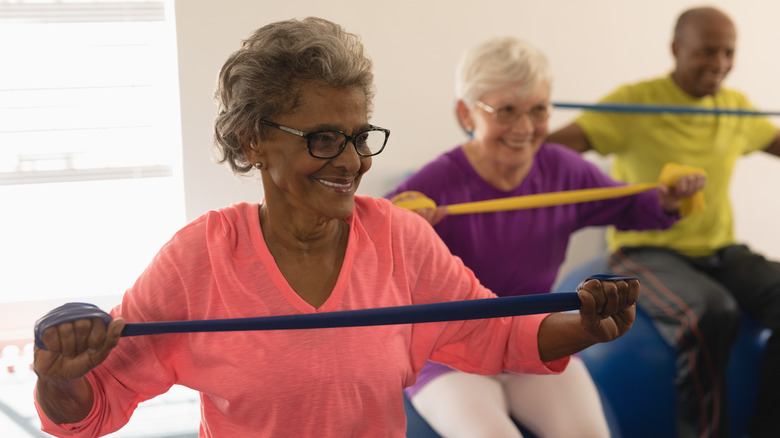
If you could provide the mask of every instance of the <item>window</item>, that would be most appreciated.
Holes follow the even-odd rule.
[[[30,396],[34,378],[27,368],[30,359],[20,354],[31,340],[34,321],[50,309],[68,301],[87,301],[108,309],[134,281],[164,242],[185,222],[180,164],[181,147],[173,9],[173,0],[137,1],[0,0],[0,123],[0,339],[0,385],[0,412],[15,412],[12,420],[32,437],[37,426]],[[189,415],[182,429],[169,416],[163,420],[177,430],[167,435],[157,426],[158,436],[181,436],[182,430],[197,430],[197,404],[188,392],[181,402],[193,408],[195,419]],[[0,413],[0,436],[10,430]],[[120,436],[133,436],[132,426]],[[146,432],[137,432],[135,436],[153,436]]]
[[[0,221],[2,245],[0,286],[3,301],[57,299],[122,293],[168,236],[183,222],[183,204],[179,179],[180,145],[175,46],[171,4],[160,1],[0,1],[0,52],[6,68],[0,69],[0,198],[4,213]]]
[[[0,37],[4,43],[0,47],[0,53],[8,64],[0,72],[0,183],[6,185],[139,177],[171,177],[176,147],[159,147],[176,143],[171,127],[177,124],[175,58],[173,35],[166,21],[162,2],[107,2],[79,3],[37,1],[33,3],[0,3]]]

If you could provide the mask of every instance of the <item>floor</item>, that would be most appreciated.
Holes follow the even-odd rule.
[[[167,393],[139,405],[130,422],[121,430],[107,436],[115,438],[197,438],[200,413],[197,393],[186,388],[175,386]],[[23,354],[15,355],[13,351],[4,351],[0,358],[2,365],[0,372],[0,436],[12,438],[45,437],[51,436],[40,431],[40,424],[33,402],[33,390],[36,378],[29,365],[29,358]]]

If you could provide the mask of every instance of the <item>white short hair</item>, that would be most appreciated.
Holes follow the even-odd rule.
[[[455,86],[456,98],[463,101],[470,106],[485,94],[497,90],[514,83],[521,83],[520,94],[525,95],[530,94],[541,85],[546,85],[549,91],[552,85],[552,71],[549,63],[545,55],[525,41],[512,37],[498,37],[486,41],[465,51],[462,55],[457,68]]]

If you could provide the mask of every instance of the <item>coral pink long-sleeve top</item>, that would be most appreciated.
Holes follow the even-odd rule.
[[[174,334],[122,338],[107,360],[86,376],[94,389],[94,405],[87,418],[76,424],[55,425],[39,410],[44,431],[60,436],[98,436],[117,430],[128,421],[137,404],[167,391],[174,383],[200,391],[202,417],[200,425],[200,437],[277,437],[281,436],[354,437],[404,437],[406,424],[401,389],[412,384],[426,360],[431,359],[468,372],[491,374],[507,371],[557,374],[565,368],[569,358],[542,364],[538,353],[537,334],[543,315],[521,317],[435,323],[326,329]],[[330,298],[316,309],[299,297],[283,277],[265,243],[259,221],[259,204],[242,203],[206,214],[184,227],[165,245],[111,313],[132,322],[234,318],[326,312],[494,297],[445,246],[429,224],[414,213],[397,208],[385,200],[357,195],[353,214],[346,219],[351,230],[341,271]]]

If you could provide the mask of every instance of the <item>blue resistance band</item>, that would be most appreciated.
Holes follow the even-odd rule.
[[[174,333],[273,330],[308,329],[387,325],[467,320],[579,310],[581,302],[576,292],[564,292],[456,301],[321,313],[226,319],[132,323],[127,323],[122,333],[123,337]],[[44,330],[64,323],[84,319],[100,318],[107,324],[113,319],[110,315],[89,303],[68,303],[53,310],[36,322],[34,330],[35,345],[45,350],[42,340]],[[614,281],[636,279],[632,277],[601,274],[589,277],[578,286],[578,291],[585,282],[591,279]]]
[[[159,322],[127,324],[122,334],[124,336],[133,336],[166,333],[221,331],[309,329],[388,325],[466,320],[566,311],[579,309],[581,302],[576,293],[549,294],[505,297],[435,303],[320,313],[231,319]]]
[[[668,105],[648,105],[626,104],[583,104],[556,102],[552,105],[557,108],[580,109],[593,111],[608,112],[647,113],[707,114],[724,115],[751,116],[780,116],[780,112],[772,112],[742,109],[728,108],[711,108],[690,106]]]

